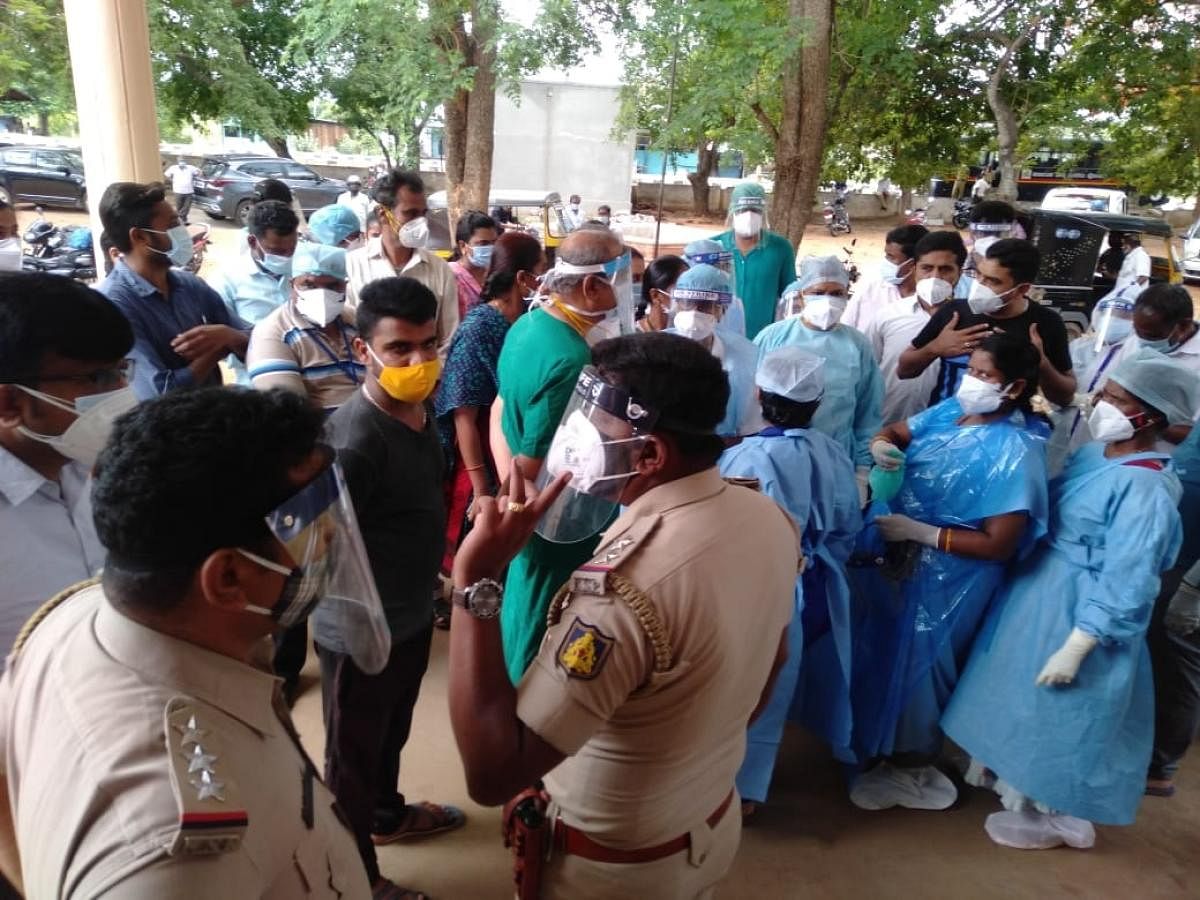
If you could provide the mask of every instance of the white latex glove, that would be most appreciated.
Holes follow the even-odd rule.
[[[1200,630],[1200,588],[1182,580],[1175,594],[1171,597],[1164,620],[1164,624],[1167,630],[1179,636],[1186,636]]]
[[[1093,395],[1088,393],[1079,392],[1075,394],[1072,405],[1078,408],[1082,413],[1084,417],[1090,415],[1093,407]]]
[[[861,508],[866,506],[869,498],[869,474],[870,468],[866,466],[857,466],[855,471],[856,483],[858,490]]]
[[[1060,649],[1050,656],[1036,680],[1036,685],[1067,685],[1073,681],[1084,658],[1098,643],[1098,639],[1078,629],[1074,628]]]
[[[887,471],[893,471],[901,467],[905,459],[905,453],[889,441],[882,439],[877,439],[870,444],[870,451],[875,464],[881,469]]]
[[[912,541],[936,548],[940,531],[939,527],[920,522],[902,514],[878,516],[874,520],[887,542]]]

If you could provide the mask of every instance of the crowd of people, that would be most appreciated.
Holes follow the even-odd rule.
[[[650,261],[571,197],[570,232],[550,258],[537,236],[475,210],[459,217],[451,261],[430,250],[425,187],[417,174],[394,170],[304,218],[282,185],[260,187],[236,256],[206,280],[188,273],[187,172],[175,166],[174,206],[162,184],[113,183],[98,202],[112,269],[96,290],[53,275],[0,275],[0,639],[9,654],[0,687],[0,871],[29,896],[423,897],[382,874],[376,847],[460,828],[460,808],[404,796],[400,763],[438,626],[449,629],[449,715],[472,798],[503,810],[518,897],[710,897],[736,856],[742,822],[767,801],[786,722],[802,723],[846,766],[848,801],[862,809],[948,809],[964,786],[994,790],[1001,806],[984,824],[994,842],[1015,848],[1092,847],[1095,824],[1130,825],[1144,794],[1166,796],[1200,719],[1200,333],[1186,289],[1153,281],[1134,238],[1106,266],[1115,282],[1080,339],[1032,295],[1041,259],[1008,203],[976,203],[968,235],[905,224],[887,232],[876,274],[857,288],[836,256],[802,257],[768,227],[766,194],[754,183],[733,190],[727,230]],[[311,641],[319,664],[326,757],[319,768],[301,746],[289,715]]]

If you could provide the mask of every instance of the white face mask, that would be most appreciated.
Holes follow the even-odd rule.
[[[675,313],[673,325],[675,329],[680,335],[695,341],[702,341],[712,336],[717,322],[715,315],[692,310],[680,310]]]
[[[127,387],[112,391],[79,397],[72,404],[28,387],[15,385],[26,393],[59,408],[76,414],[76,419],[61,435],[42,435],[19,425],[17,430],[26,437],[47,444],[65,457],[78,461],[90,469],[106,443],[117,418],[137,405],[138,401],[132,389]]]
[[[949,299],[953,296],[954,286],[942,279],[934,277],[927,277],[916,282],[915,288],[918,299],[931,306],[937,306]]]
[[[296,309],[299,313],[312,322],[322,326],[326,325],[341,315],[344,308],[345,293],[326,288],[314,288],[297,291]]]
[[[423,217],[419,217],[401,226],[398,235],[398,240],[401,245],[407,248],[414,249],[424,248],[427,244],[429,239],[429,231],[427,219]]]
[[[1106,400],[1101,400],[1096,403],[1088,419],[1088,426],[1094,440],[1106,443],[1127,440],[1133,437],[1137,431],[1126,415],[1118,408]]]
[[[20,271],[22,267],[22,244],[20,238],[15,235],[0,241],[0,271]]]
[[[733,228],[736,235],[745,238],[755,237],[761,232],[763,219],[762,213],[753,209],[736,213],[733,217]]]
[[[988,249],[1000,239],[999,237],[992,237],[980,237],[975,240],[972,248],[974,253],[981,258],[985,257]]]
[[[971,287],[968,299],[968,304],[972,312],[978,314],[988,314],[998,311],[1008,303],[1003,298],[1017,288],[1015,287],[999,295],[981,282],[975,281]]]
[[[896,264],[885,258],[880,262],[879,273],[882,280],[887,283],[898,286],[904,282],[910,273],[911,269],[901,274],[901,269],[911,261],[907,261],[903,264]]]
[[[846,298],[829,295],[807,295],[802,298],[804,305],[801,314],[805,322],[822,331],[830,329],[839,322],[846,308],[848,302]]]
[[[987,382],[969,374],[964,374],[956,393],[956,397],[965,415],[985,414],[994,412],[998,409],[1005,398],[1008,387]]]
[[[636,473],[628,471],[617,474],[609,474],[606,447],[644,441],[643,436],[616,440],[606,440],[595,426],[578,408],[558,427],[546,457],[546,465],[550,475],[556,477],[564,472],[571,472],[570,488],[580,493],[601,495],[611,493],[613,486],[609,483],[622,479],[626,480]]]

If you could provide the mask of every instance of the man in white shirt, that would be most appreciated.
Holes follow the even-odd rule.
[[[927,408],[938,378],[939,366],[928,366],[917,378],[901,379],[898,373],[899,358],[929,321],[937,306],[952,299],[952,285],[957,282],[966,256],[965,246],[956,231],[936,231],[928,233],[917,242],[913,251],[914,264],[905,280],[897,287],[895,301],[885,306],[867,326],[865,332],[884,379],[885,389],[882,411],[883,424],[905,420]]]
[[[565,220],[569,230],[573,231],[578,229],[585,221],[581,205],[581,197],[577,194],[572,194],[569,198],[568,205],[564,213]]]
[[[985,197],[990,189],[990,184],[988,178],[989,172],[984,172],[975,181],[972,188],[971,194],[973,202],[979,202]]]
[[[898,226],[885,235],[884,258],[880,263],[877,276],[863,280],[850,299],[841,322],[865,333],[869,325],[889,305],[901,296],[899,286],[909,283],[908,295],[912,294],[912,285],[915,268],[915,246],[929,231],[923,226],[914,224]]]
[[[88,414],[90,426],[98,416],[110,423],[117,410],[112,401],[89,411],[89,402],[126,387],[127,356],[135,342],[131,326],[117,307],[95,291],[70,279],[46,275],[12,274],[0,280],[0,658],[7,655],[21,627],[44,602],[64,588],[95,575],[104,563],[104,551],[95,531],[90,500],[90,471],[108,428],[74,427]],[[118,404],[128,395],[114,396]]]
[[[180,218],[184,224],[188,224],[188,216],[194,197],[194,182],[196,175],[200,174],[200,170],[186,162],[184,156],[179,156],[175,164],[166,169],[164,174],[171,182],[172,186],[173,200]]]
[[[425,247],[429,236],[425,189],[420,175],[396,168],[376,182],[374,197],[381,227],[380,235],[369,240],[366,245],[349,253],[346,260],[348,280],[346,297],[349,309],[357,307],[359,294],[365,285],[380,278],[400,276],[413,278],[431,290],[438,300],[437,331],[440,357],[444,360],[451,339],[459,323],[457,284],[453,271],[446,262]]]
[[[1140,235],[1133,233],[1125,233],[1122,239],[1125,255],[1114,286],[1114,293],[1130,285],[1135,284],[1140,288],[1144,288],[1148,285],[1152,268],[1152,260],[1148,253],[1141,245]]]
[[[362,190],[362,182],[360,177],[356,175],[350,175],[346,180],[347,190],[339,195],[337,199],[337,204],[351,208],[358,218],[361,230],[365,231],[367,216],[370,210],[371,200]]]

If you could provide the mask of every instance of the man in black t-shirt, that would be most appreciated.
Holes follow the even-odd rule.
[[[916,378],[934,362],[940,363],[940,375],[931,394],[931,406],[954,395],[971,353],[988,334],[1001,331],[1031,343],[1041,352],[1040,386],[1047,399],[1058,405],[1067,405],[1074,396],[1076,381],[1072,372],[1066,327],[1057,312],[1030,300],[1028,294],[1036,277],[1040,253],[1030,241],[1006,238],[992,244],[978,264],[976,280],[967,299],[956,300],[938,309],[899,360],[898,371],[901,378]]]

